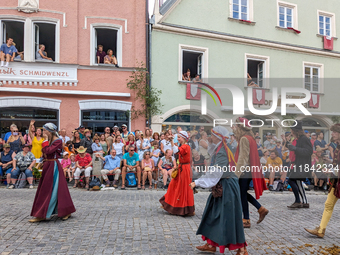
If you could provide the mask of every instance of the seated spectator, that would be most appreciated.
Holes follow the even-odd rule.
[[[45,50],[45,45],[41,44],[39,45],[39,49],[36,53],[36,60],[43,61],[53,61],[52,58],[47,57],[47,52]]]
[[[89,180],[91,175],[92,167],[92,159],[90,154],[85,152],[88,150],[82,146],[80,146],[78,150],[77,149],[78,154],[75,159],[76,163],[76,170],[74,174],[75,183],[73,187],[74,188],[76,188],[79,181],[79,180],[81,173],[85,171],[85,180],[86,184],[85,188],[89,190]]]
[[[70,170],[69,175],[70,173],[69,177],[71,178],[69,178],[69,182],[73,182],[72,181],[74,177],[74,173],[76,169],[76,167],[75,154],[72,153],[69,158],[70,158]]]
[[[176,168],[176,164],[175,157],[172,156],[172,150],[167,149],[165,152],[165,156],[164,156],[160,159],[158,163],[158,167],[162,173],[163,175],[163,189],[165,189],[168,187],[167,183],[167,179],[169,175],[171,180],[171,175],[172,171]]]
[[[68,156],[69,154],[69,158],[71,154],[75,154],[75,149],[73,144],[71,140],[69,141],[67,141],[64,147],[64,151],[69,153]]]
[[[205,172],[205,168],[207,165],[207,163],[203,155],[200,155],[197,150],[192,150],[193,160],[193,166],[192,177],[193,181],[201,177]]]
[[[324,169],[324,166],[327,165],[325,161],[324,163],[323,156],[323,151],[318,145],[316,149],[312,155],[312,170],[313,168],[312,176],[314,179],[314,189],[315,191],[319,190],[323,190],[323,187],[326,181],[327,184],[327,180],[326,169]]]
[[[100,143],[103,149],[104,154],[107,155],[108,153],[108,146],[106,140],[105,134],[101,134],[100,137]]]
[[[227,141],[227,145],[232,152],[234,156],[235,155],[238,144],[236,140],[233,132],[230,132],[230,137]]]
[[[118,63],[116,58],[113,54],[113,52],[110,48],[107,52],[107,54],[104,58],[104,64],[112,64],[116,66],[117,67],[118,67]]]
[[[263,151],[263,157],[260,158],[260,162],[262,166],[263,166],[267,164],[267,160],[269,156],[270,153],[269,150],[265,149]]]
[[[157,141],[153,141],[152,145],[153,145],[152,153],[151,156],[154,162],[155,167],[157,167],[157,165],[161,151],[159,148],[159,142]]]
[[[96,154],[96,157],[101,158],[104,162],[104,169],[101,170],[101,174],[106,184],[106,187],[109,187],[111,184],[107,176],[109,173],[110,175],[114,174],[114,180],[112,184],[113,187],[118,187],[118,180],[121,173],[120,166],[121,159],[120,158],[116,156],[116,151],[115,149],[111,149],[111,155],[108,155],[104,157],[98,154]]]
[[[156,141],[160,146],[160,136],[158,132],[154,132],[156,133],[153,133],[151,141],[152,142]]]
[[[133,132],[128,131],[127,126],[128,125],[124,124],[121,126],[122,132],[121,136],[125,141],[125,143],[128,139],[128,135],[132,133]],[[116,136],[120,134],[120,133],[117,129],[116,132]]]
[[[188,143],[192,150],[200,151],[199,150],[199,141],[197,140],[197,136],[198,132],[197,131],[193,131],[193,132],[190,137],[190,139]]]
[[[92,155],[93,152],[92,147],[93,141],[92,143],[91,136],[91,131],[89,129],[85,129],[84,133],[85,137],[80,141],[80,146],[81,146],[87,149],[87,153],[91,155]]]
[[[9,189],[13,189],[16,182],[20,174],[20,172],[24,172],[26,176],[29,183],[29,188],[32,189],[33,187],[33,166],[35,165],[36,161],[36,160],[33,154],[29,151],[30,147],[29,145],[24,145],[23,149],[24,150],[16,154],[13,161],[13,169],[11,173],[11,179],[12,185],[9,186]]]
[[[7,179],[7,188],[9,188],[11,180],[11,174],[13,167],[13,163],[14,157],[17,155],[11,150],[10,149],[10,145],[8,144],[4,144],[3,146],[3,150],[0,154],[0,178],[1,176],[1,179],[5,172]]]
[[[100,140],[99,136],[95,135],[93,139],[93,142],[91,146],[92,150],[92,152],[96,154],[100,153],[103,154],[104,152],[102,146],[100,142]]]
[[[249,87],[259,87],[259,85],[255,83],[252,79],[252,78],[249,74],[248,72],[247,74],[247,83]]]
[[[98,48],[96,55],[97,57],[97,62],[98,64],[102,64],[104,63],[104,59],[106,55],[107,54],[103,51],[103,47],[102,45],[98,45],[97,49]]]
[[[16,126],[13,130],[12,135],[9,137],[7,142],[10,146],[11,150],[17,153],[21,151],[22,151],[22,147],[25,143],[25,142],[22,136],[22,135],[21,131],[20,133],[17,127]]]
[[[125,144],[125,152],[129,152],[128,151],[129,146],[133,146],[135,148],[135,152],[137,152],[138,151],[135,140],[135,137],[132,133],[128,135],[128,140]]]
[[[256,136],[255,139],[257,145],[257,149],[259,154],[260,159],[263,155],[263,148],[261,143],[261,139],[260,136]]]
[[[112,147],[116,152],[116,156],[121,160],[123,157],[124,143],[121,141],[125,141],[120,137],[122,136],[118,135],[117,136],[113,138],[113,142]]]
[[[138,154],[135,151],[135,150],[134,146],[129,146],[128,151],[128,152],[124,154],[123,159],[122,178],[122,185],[121,189],[124,190],[125,188],[125,181],[126,173],[129,172],[137,172],[138,184],[138,185],[137,189],[141,190],[141,184],[140,186],[141,178],[141,173],[140,162]]]
[[[187,69],[187,72],[182,75],[182,80],[185,81],[191,81],[191,78],[190,73],[191,75],[190,69]]]
[[[75,130],[73,134],[72,144],[75,151],[80,147],[81,140],[79,131]]]
[[[143,158],[144,154],[144,152],[149,151],[150,151],[151,145],[150,147],[150,143],[148,139],[144,138],[144,134],[140,132],[140,141],[139,139],[136,143],[137,149],[138,147],[138,151],[140,162]]]
[[[154,161],[151,159],[150,155],[150,151],[145,151],[143,156],[142,163],[143,178],[142,189],[146,190],[145,189],[145,183],[147,177],[149,180],[149,189],[152,189],[152,173],[154,170]]]
[[[2,44],[0,48],[0,53],[1,67],[5,67],[8,68],[9,66],[9,62],[10,62],[14,61],[15,55],[15,54],[17,51],[16,47],[13,44],[13,40],[12,38],[8,38],[7,43]],[[6,62],[6,64],[3,63]]]
[[[278,153],[277,150],[273,149],[275,150],[270,151],[270,156],[267,160],[267,161],[266,165],[269,172],[270,172],[269,177],[269,190],[272,191],[274,190],[273,187],[275,176],[279,176],[282,183],[284,183],[286,179],[287,172],[284,172],[282,168],[283,166],[283,164],[281,158],[280,158]]]
[[[195,83],[198,82],[202,82],[202,79],[201,79],[199,74],[196,74],[195,78],[191,81]]]
[[[67,177],[67,172],[69,177],[70,179],[70,170],[71,160],[69,158],[69,154],[68,152],[64,152],[63,155],[63,160],[62,158],[61,163],[65,177]]]
[[[328,149],[328,144],[323,140],[324,136],[323,132],[318,132],[316,133],[317,139],[314,143],[314,150],[316,150],[317,146],[319,146],[323,152]]]
[[[11,124],[10,127],[10,131],[6,133],[4,138],[4,142],[7,143],[10,136],[11,136],[15,129],[17,129],[17,125],[13,124]]]

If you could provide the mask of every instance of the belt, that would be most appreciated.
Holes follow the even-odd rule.
[[[45,159],[43,160],[44,162],[49,161],[57,161],[59,159]]]
[[[191,163],[179,163],[179,165],[186,165]]]

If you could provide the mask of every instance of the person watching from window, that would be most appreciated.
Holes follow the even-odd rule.
[[[187,69],[187,72],[182,75],[182,80],[185,81],[191,81],[191,78],[190,73],[191,75],[190,69]]]
[[[112,64],[116,66],[117,67],[118,67],[118,63],[116,58],[113,54],[113,52],[110,48],[107,52],[107,54],[104,58],[104,64]]]
[[[98,49],[96,54],[97,58],[97,63],[99,64],[104,63],[104,59],[106,55],[107,54],[103,51],[103,47],[102,45],[98,45]]]
[[[201,79],[199,74],[196,74],[195,78],[192,80],[194,83],[197,82],[202,82],[202,79]]]
[[[13,44],[13,40],[12,38],[8,38],[7,43],[2,44],[0,50],[1,67],[5,67],[8,68],[9,66],[9,62],[15,61],[14,60],[15,56],[15,54],[17,51],[16,47]],[[6,63],[4,66],[4,62],[6,61]]]
[[[45,45],[41,44],[39,45],[39,49],[36,53],[36,60],[44,61],[49,60],[47,61],[52,61],[52,58],[50,58],[47,56],[47,52],[45,50]]]

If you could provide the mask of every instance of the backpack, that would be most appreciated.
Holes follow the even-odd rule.
[[[89,184],[89,187],[92,188],[95,186],[101,186],[101,183],[99,178],[94,178],[94,180],[93,178]]]
[[[26,176],[24,172],[21,172],[19,175],[17,182],[15,184],[15,189],[18,189],[25,188],[27,184]]]
[[[127,183],[126,186],[129,187],[136,187],[137,185],[136,178],[134,173],[127,173],[126,175],[126,179]]]

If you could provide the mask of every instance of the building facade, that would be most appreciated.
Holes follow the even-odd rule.
[[[303,120],[303,127],[310,131],[325,131],[326,140],[330,138],[329,127],[339,115],[340,103],[338,99],[338,85],[340,62],[340,44],[337,37],[340,19],[340,4],[337,0],[321,1],[292,0],[288,1],[274,0],[255,1],[251,0],[218,0],[213,3],[203,0],[196,0],[194,4],[186,0],[168,0],[162,4],[157,0],[153,17],[152,40],[152,86],[162,89],[163,114],[154,117],[152,123],[153,129],[159,131],[166,128],[179,125],[189,129],[199,125],[211,127],[214,119],[236,120],[237,116],[246,116],[250,119],[257,119],[251,124],[260,126],[254,129],[260,132],[262,138],[268,132],[279,134],[285,131],[280,122],[285,118]],[[303,88],[310,91],[311,99],[303,105],[312,115],[306,115],[293,105],[287,105],[287,116],[281,116],[281,89],[286,88]],[[230,91],[224,92],[218,89],[218,84],[234,84],[244,95],[244,114],[233,114],[233,97]],[[183,80],[183,75],[190,68],[191,80],[197,75],[204,82],[214,87],[221,96],[221,105],[214,93],[206,87],[216,99],[217,103],[202,90],[202,86]],[[272,107],[277,108],[272,113],[261,116],[253,114],[247,103],[248,88],[252,88],[249,93],[255,103],[254,108],[258,110],[268,110]],[[201,115],[201,98],[207,101],[207,115]],[[299,93],[291,93],[288,98],[297,99],[305,97]],[[278,88],[278,99],[273,98],[274,88]],[[167,100],[174,97],[177,100]]]
[[[94,4],[90,1],[81,0],[75,1],[62,0],[58,1],[36,0],[9,0],[1,2],[0,11],[0,39],[2,44],[6,42],[8,38],[12,38],[18,51],[22,54],[9,64],[9,68],[0,68],[0,128],[1,136],[9,130],[9,126],[13,123],[17,124],[20,130],[24,132],[27,128],[30,120],[34,118],[39,126],[48,121],[53,122],[61,128],[66,128],[69,132],[81,124],[97,132],[102,132],[104,127],[125,124],[131,129],[145,127],[145,120],[140,119],[131,121],[128,112],[135,103],[133,92],[127,88],[127,80],[138,62],[146,62],[147,39],[145,27],[147,2],[130,0],[119,1],[99,0]],[[111,49],[116,57],[118,65],[98,63],[96,54],[98,49],[98,45],[102,45],[105,52]],[[50,60],[37,60],[38,46],[43,44]]]

